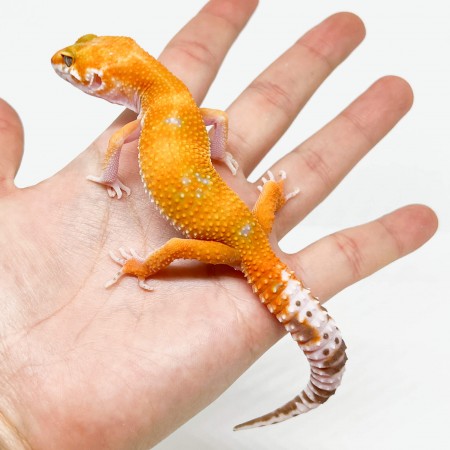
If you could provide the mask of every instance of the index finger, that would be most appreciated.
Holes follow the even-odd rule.
[[[210,0],[191,21],[186,24],[174,37],[165,48],[160,56],[159,60],[187,85],[196,101],[200,103],[206,95],[209,87],[216,75],[226,54],[256,8],[259,0]]]
[[[220,67],[222,62],[231,46],[248,21],[258,4],[258,0],[210,0],[171,40],[160,55],[159,60],[187,85],[196,102],[200,104],[206,94]],[[136,114],[127,109],[108,127],[107,134],[112,131],[135,119]]]

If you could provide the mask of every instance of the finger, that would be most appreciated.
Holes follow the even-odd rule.
[[[393,261],[402,257],[413,251],[425,243],[435,233],[437,226],[437,219],[435,213],[426,206],[418,205],[410,205],[395,211],[372,222],[335,233],[316,242],[292,257],[293,268],[318,297],[321,301],[325,301],[346,287],[370,275]]]
[[[200,104],[206,94],[209,87],[217,73],[226,54],[234,41],[247,22],[258,4],[258,0],[210,0],[195,17],[178,32],[165,48],[158,59],[177,76],[184,81],[189,88],[196,101]],[[113,131],[136,118],[136,114],[126,109],[108,128],[99,139],[99,148],[103,148],[103,140]]]
[[[253,82],[231,106],[228,111],[230,123],[229,145],[230,149],[246,176],[272,147],[318,87],[339,64],[354,50],[364,37],[365,33],[364,25],[358,17],[349,13],[339,13],[328,18],[302,37]]]
[[[159,58],[161,62],[186,83],[198,104],[203,99],[221,64],[228,50],[247,22],[257,5],[257,0],[210,0],[202,9],[169,43]]]
[[[1,154],[0,163],[0,196],[10,192],[14,187],[13,181],[20,165],[23,153],[23,144],[24,140],[22,124],[18,115],[14,109],[5,101],[0,99],[0,150]]]
[[[389,132],[411,107],[413,96],[410,86],[401,78],[389,76],[379,80],[327,125],[292,152],[275,164],[272,170],[277,171],[284,168],[288,173],[286,184],[287,193],[295,188],[301,189],[301,194],[290,200],[277,217],[275,230],[279,239],[284,235],[329,194],[358,161],[382,138]]]

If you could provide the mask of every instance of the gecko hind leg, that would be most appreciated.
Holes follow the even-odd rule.
[[[295,196],[301,191],[298,188],[288,194],[284,194],[284,181],[287,177],[285,171],[281,170],[279,173],[279,177],[278,181],[270,170],[267,173],[268,178],[262,177],[263,184],[257,186],[261,193],[256,202],[252,212],[266,233],[270,235],[275,217],[276,212],[282,208],[286,202]]]
[[[172,238],[164,245],[144,258],[139,255],[133,250],[126,252],[123,248],[119,249],[120,256],[110,253],[113,260],[122,266],[121,270],[109,281],[106,283],[105,288],[115,284],[123,275],[131,275],[137,277],[139,286],[146,290],[153,290],[145,281],[147,278],[165,268],[176,259],[191,259],[210,264],[224,264],[232,266],[240,266],[240,255],[236,250],[222,243],[211,241],[205,241],[193,239]]]
[[[136,119],[115,132],[110,138],[103,162],[103,169],[100,176],[87,176],[87,179],[103,185],[107,187],[108,195],[120,199],[123,191],[128,195],[130,195],[131,191],[127,186],[122,183],[118,177],[119,161],[121,149],[124,144],[135,141],[139,136],[141,119]]]

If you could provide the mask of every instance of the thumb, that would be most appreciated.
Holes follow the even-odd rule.
[[[23,153],[24,136],[22,123],[16,111],[4,100],[0,99],[0,197],[14,189],[14,178],[19,168]]]

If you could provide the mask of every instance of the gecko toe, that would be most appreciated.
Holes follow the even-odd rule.
[[[297,195],[301,192],[299,188],[297,188],[295,189],[289,193],[285,195],[285,201],[287,201],[291,199]]]
[[[124,259],[126,261],[132,258],[134,250],[130,250],[128,251],[124,249],[126,248],[120,247],[119,250],[120,253]]]
[[[109,256],[110,256],[112,260],[121,265],[124,265],[126,261],[127,260],[123,257],[117,256],[111,249],[109,252]]]
[[[236,175],[237,172],[239,168],[239,164],[234,158],[231,153],[227,152],[225,152],[225,156],[224,161],[230,171],[231,171],[232,175]]]
[[[123,273],[121,269],[119,272],[117,272],[115,276],[104,284],[105,288],[108,288],[115,284],[124,274]]]
[[[144,262],[145,260],[145,258],[138,253],[137,252],[135,249],[131,248],[130,249],[130,253],[133,258],[141,262]]]
[[[146,284],[145,278],[138,277],[138,283],[139,287],[147,291],[152,291],[154,290],[147,282]]]
[[[118,197],[116,198],[121,200],[124,191],[128,196],[131,194],[131,189],[125,185],[117,178],[112,181],[105,179],[100,176],[100,177],[90,175],[85,178],[88,180],[104,186],[107,188],[107,192],[110,198]]]

